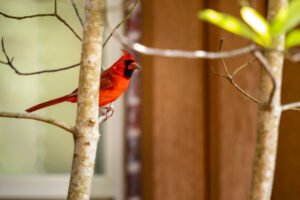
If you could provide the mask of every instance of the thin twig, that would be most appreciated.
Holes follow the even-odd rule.
[[[3,118],[18,118],[29,119],[44,122],[60,128],[69,132],[73,134],[75,133],[75,129],[71,126],[61,122],[57,121],[54,119],[37,115],[33,114],[21,113],[3,112],[0,112],[0,117]]]
[[[79,13],[79,11],[74,1],[75,0],[71,0],[71,3],[75,12],[78,19],[81,25],[82,27],[83,25],[83,21]]]
[[[57,13],[57,0],[54,0],[54,13]]]
[[[119,29],[121,25],[125,23],[130,17],[136,7],[137,3],[138,5],[138,0],[135,0],[132,6],[129,10],[126,16],[112,29],[109,35],[106,39],[103,44],[103,47],[105,47],[105,46],[110,39],[113,35],[117,29]],[[108,24],[108,20],[106,18],[106,20]]]
[[[284,57],[293,62],[299,62],[300,60],[300,53],[298,52],[293,54],[288,52],[284,55],[286,55],[286,57]]]
[[[258,100],[254,97],[248,93],[243,89],[235,82],[234,77],[237,74],[236,69],[234,73],[230,74],[228,71],[227,67],[225,63],[223,63],[224,70],[226,70],[225,72],[226,74],[217,73],[213,67],[212,68],[213,73],[224,78],[229,81],[230,85],[231,84],[239,91],[245,96],[251,100],[258,104],[260,104],[260,101]],[[246,63],[248,64],[243,65],[243,68],[247,65],[250,63]],[[239,69],[242,67],[237,68]]]
[[[231,84],[240,92],[245,96],[251,100],[258,104],[260,103],[260,101],[256,99],[256,98],[252,96],[239,86],[235,81],[232,75],[229,74],[227,75],[219,73],[216,72],[214,68],[212,68],[213,73],[224,78]]]
[[[251,61],[246,63],[242,65],[233,71],[235,72],[232,73],[232,77],[236,76],[236,74],[237,74],[241,71],[246,67],[253,63],[258,59],[254,58],[251,60]]]
[[[55,15],[57,19],[61,22],[72,32],[73,32],[73,33],[78,40],[82,41],[82,39],[70,25],[60,16],[59,15]]]
[[[251,100],[258,104],[260,103],[259,100],[258,100],[248,93],[243,89],[235,82],[234,78],[238,73],[239,72],[247,66],[249,66],[252,62],[253,64],[253,60],[244,64],[236,69],[231,75],[230,73],[223,57],[221,57],[221,60],[224,72],[225,72],[225,74],[219,73],[218,74],[212,66],[212,69],[213,73],[222,77],[229,81],[230,85],[231,84],[239,91],[245,96]],[[219,50],[222,55],[222,48],[223,40],[220,40],[220,43]]]
[[[21,72],[14,66],[13,62],[14,58],[10,58],[7,53],[5,47],[4,43],[4,39],[2,38],[1,42],[2,48],[3,53],[6,59],[6,61],[4,61],[0,60],[0,63],[4,64],[10,67],[16,74],[21,75],[33,75],[45,73],[50,73],[65,70],[70,69],[76,67],[80,65],[80,63],[77,63],[69,66],[63,67],[60,68],[60,67],[54,69],[44,70],[33,72]]]
[[[283,111],[292,110],[299,110],[300,104],[300,102],[296,102],[287,104],[281,106],[281,110]]]
[[[226,51],[221,52],[223,53],[217,52],[211,52],[200,50],[191,51],[176,49],[164,49],[149,47],[140,43],[132,42],[127,38],[116,32],[115,35],[124,46],[142,54],[155,56],[170,57],[192,58],[196,59],[197,58],[213,59],[234,57],[237,56],[244,54],[250,53],[257,49],[257,47],[253,44],[252,44],[248,46],[237,49]]]
[[[57,12],[57,5],[56,0],[54,2],[54,11],[53,13],[41,14],[30,15],[22,16],[17,16],[9,15],[0,11],[0,15],[4,16],[4,17],[17,20],[21,20],[34,18],[41,17],[55,17],[69,29],[75,36],[75,37],[81,41],[82,41],[81,37],[79,35],[71,26],[71,25],[66,22]]]
[[[253,53],[256,58],[260,61],[263,67],[263,68],[270,78],[272,82],[273,87],[272,89],[268,103],[268,105],[270,105],[273,99],[275,91],[277,87],[277,84],[275,78],[272,73],[270,69],[269,63],[268,62],[265,57],[264,57],[260,51],[256,50],[257,51],[253,51],[255,52]]]

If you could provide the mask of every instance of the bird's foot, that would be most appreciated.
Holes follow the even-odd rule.
[[[114,112],[113,106],[111,103],[109,106],[105,107],[101,107],[101,114],[99,118],[99,123],[104,122],[108,119],[113,116]]]

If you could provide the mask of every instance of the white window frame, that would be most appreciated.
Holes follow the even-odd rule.
[[[95,175],[92,184],[91,198],[111,198],[115,200],[124,200],[124,178],[123,149],[124,115],[124,107],[122,98],[114,103],[114,108],[116,111],[113,117],[108,120],[105,124],[105,137],[100,137],[100,140],[105,138],[104,145],[103,159],[104,167],[104,174],[100,175]],[[65,199],[67,195],[70,175],[0,175],[0,199],[61,199]],[[113,61],[121,55],[121,47],[119,43],[113,40],[111,40],[105,48],[105,61],[104,66],[113,63]],[[109,13],[107,14],[111,24],[117,24],[122,18],[122,10],[120,6],[120,10]],[[107,2],[109,6],[121,5],[122,0],[112,0]],[[118,56],[116,52],[120,52]]]

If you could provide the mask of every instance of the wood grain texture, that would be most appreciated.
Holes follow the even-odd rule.
[[[203,67],[203,61],[198,60],[176,59],[153,57],[144,57],[143,83],[144,121],[144,130],[142,138],[143,150],[142,157],[144,173],[143,174],[143,199],[160,200],[160,199],[169,200],[198,200],[205,199],[205,185],[206,179],[204,158],[205,142],[204,103],[206,98],[204,92],[205,69]],[[200,2],[195,0],[189,1],[155,0],[151,1],[144,1],[143,6],[149,9],[143,10],[143,32],[146,33],[142,41],[145,44],[157,47],[165,48],[198,49],[202,47],[201,38],[201,26],[199,22],[196,18],[196,13],[201,7]]]
[[[300,160],[299,162],[300,148],[299,144],[300,138],[300,126],[299,121],[300,113],[296,111],[288,111],[283,114],[281,122],[279,140],[279,144],[277,162],[275,177],[275,181],[273,191],[273,200],[280,200],[282,199],[295,200],[299,199],[300,193],[300,183],[299,179],[300,175]],[[298,101],[300,100],[300,82],[299,75],[300,71],[298,63],[294,63],[286,62],[284,72],[282,91],[282,103],[288,103]]]

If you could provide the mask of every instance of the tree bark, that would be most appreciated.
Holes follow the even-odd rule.
[[[259,106],[258,117],[257,141],[255,154],[251,189],[250,196],[250,200],[270,200],[271,196],[274,177],[277,148],[281,111],[281,91],[284,54],[281,52],[284,51],[284,43],[285,39],[283,34],[278,36],[273,39],[274,49],[265,54],[271,73],[276,83],[274,87],[270,77],[266,71],[262,71],[261,75],[260,90],[260,95],[261,105]],[[268,18],[270,22],[278,12],[279,9],[289,2],[286,0],[270,0],[268,7]]]
[[[96,152],[98,142],[100,135],[97,121],[99,109],[98,107],[99,87],[100,71],[102,52],[104,21],[104,0],[86,0],[85,5],[85,19],[83,37],[80,74],[79,80],[78,97],[77,119],[76,120],[74,140],[75,142],[74,153],[71,176],[68,195],[68,200],[86,200],[90,199],[91,182],[93,177]]]

